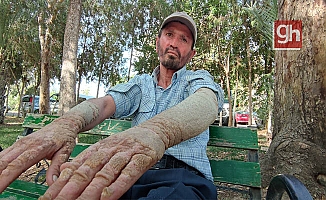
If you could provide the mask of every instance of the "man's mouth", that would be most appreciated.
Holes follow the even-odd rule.
[[[179,56],[178,52],[168,50],[166,53],[167,54],[175,56],[175,57],[179,57]]]

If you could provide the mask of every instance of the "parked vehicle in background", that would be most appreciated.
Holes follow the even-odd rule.
[[[26,114],[27,113],[39,113],[39,96],[34,96],[34,98],[33,99],[33,95],[25,95],[24,97],[23,95],[22,102],[22,110],[24,117]]]
[[[23,116],[27,115],[25,114],[28,113],[39,113],[39,96],[34,96],[34,98],[33,99],[33,95],[25,95],[22,99],[22,108]],[[50,114],[56,114],[58,110],[58,105],[57,101],[53,98],[50,98]]]
[[[81,94],[79,94],[79,96],[77,100],[77,104],[78,104],[84,101],[95,97],[87,95]],[[56,94],[51,95],[51,99],[54,99],[57,103],[57,105],[60,99],[60,94],[58,93],[54,93]]]
[[[237,111],[235,114],[235,123],[237,124],[248,125],[249,123],[249,112],[245,111]]]
[[[217,124],[218,125],[220,121],[221,116],[222,118],[222,126],[228,126],[229,116],[229,104],[228,99],[224,99],[224,102],[222,110],[220,114],[218,115],[213,124]],[[221,114],[222,116],[219,115]]]
[[[249,124],[249,120],[250,116],[249,117],[249,112],[245,111],[237,111],[235,114],[235,122],[236,124],[247,125],[257,125],[255,126],[259,127],[263,126],[263,123],[261,119],[259,118],[257,113],[255,112],[252,113],[252,118],[251,123],[253,124]]]

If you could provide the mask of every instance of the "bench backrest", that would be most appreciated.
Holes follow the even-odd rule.
[[[123,120],[112,119],[109,119],[105,120],[96,126],[92,129],[84,133],[96,135],[110,136],[109,135],[123,131],[131,127],[131,121]],[[29,114],[31,113],[27,114],[23,122],[22,127],[24,128],[39,129],[50,123],[54,120],[60,116],[55,115],[41,114]]]
[[[254,130],[247,128],[221,127],[212,125],[210,127],[210,139],[208,145],[208,153],[217,152],[217,158],[213,158],[210,155],[210,162],[214,179],[214,181],[219,182],[232,183],[232,184],[261,188],[261,175],[260,166],[258,158],[258,149],[259,151],[257,132]],[[232,154],[228,156],[221,155],[221,152]]]

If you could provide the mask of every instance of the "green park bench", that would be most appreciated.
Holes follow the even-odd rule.
[[[215,184],[218,190],[231,190],[236,192],[245,193],[251,199],[262,199],[261,172],[258,155],[259,151],[258,139],[256,130],[248,128],[223,127],[212,125],[209,127],[210,133],[210,139],[208,145],[207,152],[209,157]],[[312,199],[308,191],[302,183],[294,177],[289,175],[278,175],[273,178],[268,189],[266,199],[280,199],[285,191],[291,199]],[[0,200],[4,197],[14,196],[18,199],[36,199],[45,192],[48,186],[34,182],[15,180],[0,196]],[[110,135],[127,129],[131,127],[131,121],[125,120],[107,119],[89,131],[82,133],[88,135],[106,137]],[[39,129],[53,121],[53,120],[59,116],[35,114],[28,114],[25,118],[22,126],[25,128],[21,137],[31,133],[36,129]],[[92,144],[88,143],[80,143],[78,142],[71,155],[71,158],[75,157],[82,151]]]

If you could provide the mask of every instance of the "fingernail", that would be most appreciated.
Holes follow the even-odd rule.
[[[101,196],[101,198],[107,198],[111,196],[113,196],[111,195],[115,192],[114,191],[113,189],[109,187],[105,187],[102,191]]]
[[[54,180],[52,181],[56,181],[58,178],[58,176],[57,175],[53,175],[52,179]]]

